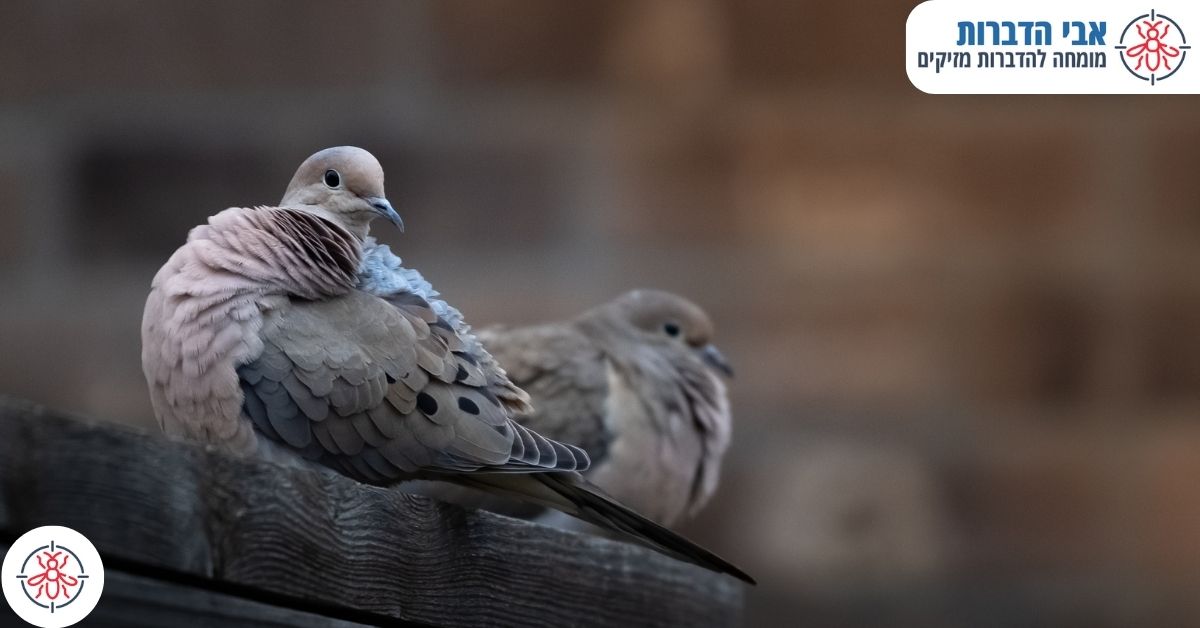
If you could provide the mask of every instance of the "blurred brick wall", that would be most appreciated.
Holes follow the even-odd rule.
[[[717,2],[235,2],[9,2],[0,46],[0,389],[79,412],[151,427],[139,364],[138,323],[148,280],[192,226],[224,206],[275,202],[297,163],[318,147],[352,142],[378,154],[409,232],[382,235],[479,324],[561,318],[637,285],[686,293],[709,309],[740,375],[732,387],[738,424],[726,482],[714,506],[687,530],[761,576],[748,608],[748,625],[1200,625],[1193,590],[1200,581],[1200,333],[1200,152],[1195,98],[933,97],[914,91],[902,73],[903,22],[913,3]]]

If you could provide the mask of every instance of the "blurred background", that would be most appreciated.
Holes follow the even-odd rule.
[[[409,232],[376,231],[477,324],[528,323],[569,316],[632,287],[659,287],[687,295],[707,308],[718,324],[718,342],[734,362],[735,437],[718,499],[684,531],[743,565],[763,583],[747,593],[748,626],[1063,626],[1200,625],[1200,238],[1200,102],[1194,97],[933,97],[914,90],[903,73],[903,22],[915,2],[782,0],[287,2],[10,2],[0,12],[0,390],[75,412],[150,428],[154,425],[140,369],[139,323],[150,279],[191,227],[226,206],[276,203],[299,161],[326,145],[357,144],[377,154],[388,173],[387,189]]]

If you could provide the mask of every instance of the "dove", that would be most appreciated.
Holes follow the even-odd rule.
[[[547,438],[513,420],[514,415],[532,411],[527,393],[515,385],[476,339],[457,310],[442,301],[418,272],[392,268],[386,296],[359,289],[359,274],[371,271],[362,254],[372,220],[383,216],[402,230],[404,223],[384,194],[384,169],[369,152],[355,147],[336,147],[316,153],[301,163],[278,206],[236,207],[219,212],[194,229],[153,278],[142,321],[142,362],[155,415],[167,435],[216,447],[232,454],[317,464],[365,483],[390,487],[411,479],[450,482],[559,509],[667,554],[752,583],[753,579],[730,563],[616,502],[578,475],[591,464],[583,449]]]
[[[731,441],[731,416],[724,378],[734,374],[728,362],[712,342],[714,327],[706,313],[691,301],[666,291],[634,290],[586,312],[571,321],[516,328],[493,327],[480,330],[479,339],[506,370],[510,380],[532,396],[532,411],[518,411],[517,421],[547,437],[580,445],[589,455],[593,465],[584,475],[612,497],[669,528],[697,514],[717,489],[722,460]]]

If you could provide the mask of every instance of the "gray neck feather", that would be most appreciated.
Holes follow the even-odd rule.
[[[363,244],[363,256],[358,275],[358,289],[385,298],[404,293],[414,294],[426,300],[438,316],[445,321],[464,338],[472,354],[477,354],[480,344],[470,332],[470,327],[465,321],[461,312],[440,298],[440,293],[416,270],[403,267],[402,260],[391,251],[388,245],[379,243],[372,237],[367,237]]]
[[[290,293],[307,299],[316,299],[344,294],[355,285],[355,272],[361,262],[361,241],[346,230],[326,219],[311,213],[288,209],[259,210],[257,217],[262,229],[278,238],[283,245],[282,249],[273,249],[269,251],[283,267],[290,269],[283,287]]]

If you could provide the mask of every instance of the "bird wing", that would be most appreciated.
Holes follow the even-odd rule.
[[[533,401],[531,411],[517,414],[515,418],[523,425],[548,437],[579,445],[589,454],[594,466],[605,458],[614,437],[606,420],[609,387],[603,351],[571,324],[548,324],[537,326],[511,329],[499,327],[486,328],[478,333],[479,339],[505,370],[513,383],[530,394]]]
[[[469,353],[462,352],[463,341],[433,313],[428,303],[416,295],[387,301],[354,289],[345,296],[326,300],[291,300],[287,306],[267,313],[260,334],[264,349],[257,358],[237,369],[244,396],[243,413],[261,434],[362,481],[386,483],[424,473],[451,472],[521,473],[552,470],[582,470],[590,461],[581,449],[549,440],[511,420],[506,409]]]

